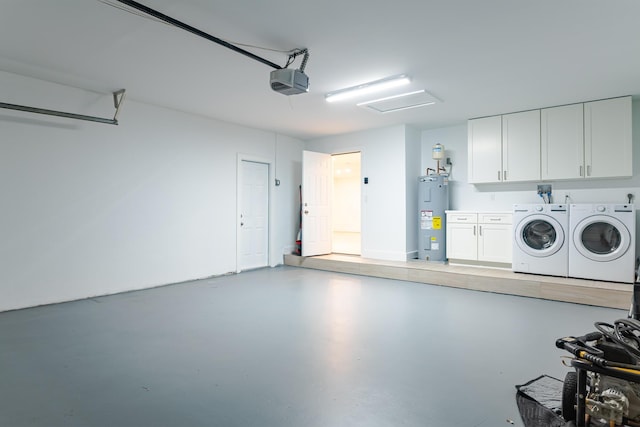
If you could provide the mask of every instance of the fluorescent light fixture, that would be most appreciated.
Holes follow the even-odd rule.
[[[405,85],[410,83],[410,78],[404,74],[394,76],[366,83],[356,86],[331,92],[326,94],[325,98],[327,102],[333,102],[352,98],[363,95],[381,91],[398,86]]]

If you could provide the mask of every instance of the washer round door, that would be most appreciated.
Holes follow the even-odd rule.
[[[524,252],[529,255],[537,257],[547,257],[553,255],[561,248],[565,241],[565,233],[560,223],[552,217],[541,214],[534,214],[523,219],[518,225],[515,232],[515,240],[519,248]]]
[[[588,217],[580,222],[573,230],[573,241],[575,246],[579,253],[591,260],[605,262],[617,259],[625,254],[630,247],[631,237],[630,233],[626,226],[616,218],[603,215],[597,215]]]

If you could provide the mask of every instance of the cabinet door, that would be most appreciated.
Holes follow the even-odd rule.
[[[511,225],[497,224],[478,224],[478,261],[484,261],[506,263],[512,263],[512,229]]]
[[[477,226],[475,223],[471,224],[467,224],[447,223],[446,238],[447,258],[452,259],[477,260]]]
[[[502,180],[505,182],[532,181],[540,179],[540,110],[533,110],[524,112],[502,115],[502,151],[503,167]]]
[[[618,98],[584,103],[585,164],[587,178],[617,177],[627,177],[632,176],[632,108],[631,97]]]
[[[468,120],[468,182],[473,183],[490,183],[502,181],[502,138],[501,115],[483,118]]]
[[[584,135],[583,104],[575,104],[557,107],[541,109],[541,142],[542,164],[541,176],[542,180],[566,179],[576,179],[584,177],[585,173],[584,162]]]

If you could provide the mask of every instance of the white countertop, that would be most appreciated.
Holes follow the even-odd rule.
[[[507,214],[511,214],[514,212],[512,211],[480,211],[460,210],[445,210],[445,213],[460,214],[498,214],[502,215]]]

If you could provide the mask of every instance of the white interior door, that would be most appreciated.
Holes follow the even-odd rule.
[[[264,163],[241,160],[241,192],[240,210],[239,269],[244,270],[268,266],[269,212],[269,165]]]
[[[303,151],[303,165],[302,170],[303,174],[302,195],[302,256],[311,256],[331,253],[331,238],[332,231],[331,220],[332,179],[331,154]]]

